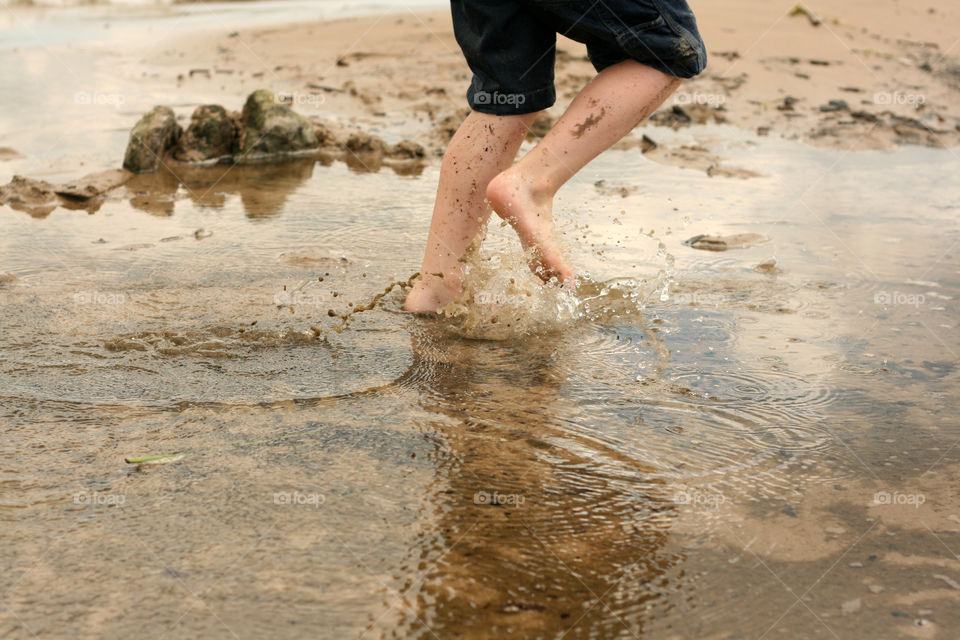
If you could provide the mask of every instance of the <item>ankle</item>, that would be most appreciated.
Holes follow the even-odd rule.
[[[486,192],[487,199],[495,205],[508,202],[513,198],[520,195],[528,197],[537,205],[544,205],[552,202],[557,189],[551,182],[536,175],[528,175],[515,166],[502,172],[493,178],[488,185]]]

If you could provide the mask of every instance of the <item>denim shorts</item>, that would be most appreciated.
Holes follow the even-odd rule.
[[[474,76],[466,96],[471,108],[480,112],[501,115],[529,113],[550,107],[555,101],[554,72],[557,33],[586,45],[589,59],[597,71],[630,58],[675,77],[689,78],[701,72],[706,65],[706,52],[693,14],[685,0],[450,0],[455,35]]]

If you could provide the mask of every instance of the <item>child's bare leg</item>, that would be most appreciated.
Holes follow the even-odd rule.
[[[543,280],[556,276],[561,282],[571,279],[574,273],[564,260],[556,240],[552,215],[552,200],[558,189],[591,160],[618,141],[655,110],[681,83],[680,79],[631,60],[605,68],[582,90],[544,138],[514,166],[496,176],[487,187],[486,194],[496,213],[510,223],[517,232],[525,249],[533,249],[534,257],[531,267]]]
[[[434,211],[421,270],[421,277],[408,296],[404,306],[406,310],[421,313],[435,312],[455,298],[460,291],[463,267],[460,259],[489,217],[490,211],[485,199],[487,185],[492,178],[511,165],[536,113],[506,116],[501,116],[472,112],[463,122],[449,144],[443,159]]]

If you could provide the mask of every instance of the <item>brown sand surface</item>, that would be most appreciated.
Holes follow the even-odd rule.
[[[721,1],[692,3],[709,53],[708,69],[687,83],[620,147],[640,147],[656,161],[741,177],[755,174],[718,166],[721,159],[697,145],[664,140],[656,126],[679,128],[698,123],[726,123],[747,131],[801,139],[815,145],[845,149],[884,149],[900,144],[955,146],[960,138],[960,54],[955,26],[960,22],[960,5],[944,0],[914,4],[847,1],[810,9],[822,20],[817,26],[805,15],[793,13],[795,2]],[[449,12],[408,12],[397,14],[228,32],[194,33],[173,40],[143,61],[165,82],[176,82],[185,94],[206,92],[205,82],[237,95],[236,109],[251,90],[264,87],[293,94],[299,112],[335,126],[376,132],[390,142],[411,137],[437,156],[467,110],[464,94],[471,78],[453,35]],[[557,103],[532,130],[541,135],[594,73],[582,45],[560,36],[557,57]],[[640,143],[644,132],[658,147]]]

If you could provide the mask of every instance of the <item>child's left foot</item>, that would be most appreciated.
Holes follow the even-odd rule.
[[[555,277],[562,283],[573,279],[574,272],[566,263],[555,237],[555,229],[552,217],[552,196],[540,196],[518,176],[508,169],[496,176],[488,185],[486,195],[495,212],[512,226],[517,233],[524,249],[533,252],[533,258],[530,265],[532,271],[545,282]]]
[[[407,297],[404,306],[404,310],[419,314],[433,314],[438,312],[455,299],[460,292],[460,285],[459,278],[443,278],[428,275],[417,280]]]

